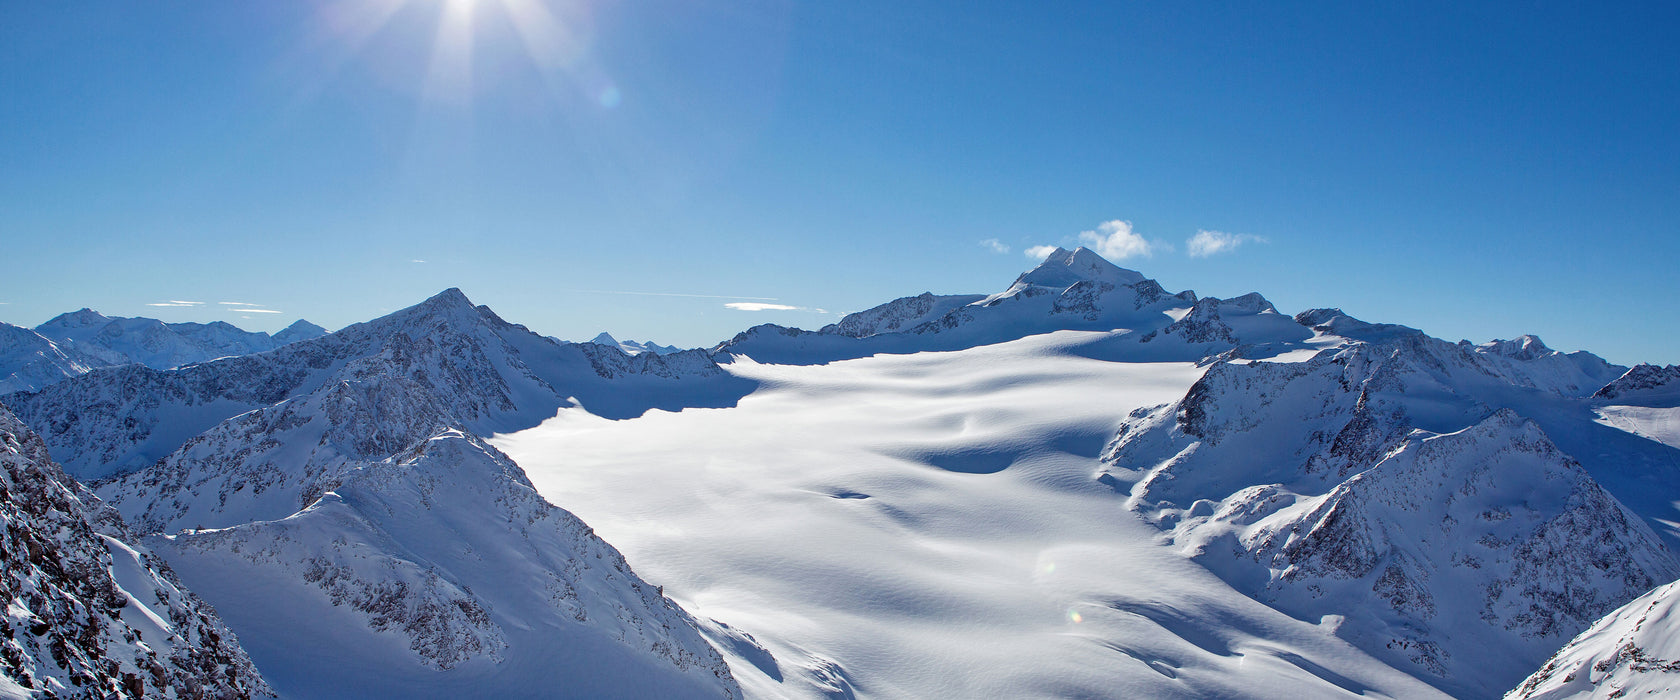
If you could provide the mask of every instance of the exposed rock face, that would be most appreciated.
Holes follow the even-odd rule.
[[[243,698],[272,694],[236,640],[207,605],[182,588],[172,572],[139,546],[116,514],[52,463],[42,440],[0,406],[0,519],[5,525],[0,540],[0,594],[6,605],[0,624],[0,690],[35,697],[136,698]]]
[[[1507,700],[1586,700],[1590,698],[1609,698],[1672,697],[1680,693],[1680,611],[1675,610],[1680,598],[1680,581],[1659,587],[1603,617],[1557,652],[1519,686],[1506,695]]]
[[[1680,403],[1680,365],[1659,366],[1650,364],[1641,364],[1628,370],[1621,376],[1601,388],[1592,397],[1625,404],[1629,402],[1655,405],[1672,405]]]
[[[928,292],[917,296],[901,298],[867,310],[846,315],[839,323],[826,326],[819,332],[859,338],[885,333],[906,331],[928,321],[941,317],[954,309],[984,299],[986,295],[947,295],[937,296]]]
[[[1647,526],[1604,490],[1533,423],[1507,409],[1492,409],[1463,387],[1505,379],[1507,368],[1461,347],[1408,334],[1387,345],[1356,344],[1300,363],[1215,363],[1180,402],[1133,414],[1105,456],[1110,484],[1130,489],[1130,505],[1162,528],[1177,546],[1256,598],[1302,617],[1345,615],[1340,634],[1382,659],[1432,678],[1456,695],[1488,696],[1504,689],[1555,646],[1611,609],[1680,572],[1680,566]]]

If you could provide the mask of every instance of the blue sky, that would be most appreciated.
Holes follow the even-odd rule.
[[[1150,245],[1117,262],[1178,288],[1224,297],[1259,290],[1286,312],[1335,305],[1367,320],[1406,323],[1454,341],[1537,333],[1558,349],[1590,349],[1617,362],[1680,362],[1677,267],[1680,226],[1680,12],[1662,4],[1508,3],[1287,4],[683,1],[350,0],[288,3],[7,3],[0,6],[0,235],[10,263],[0,286],[0,320],[31,326],[72,308],[276,329],[300,317],[334,328],[408,305],[451,285],[536,331],[579,340],[596,334],[707,346],[761,321],[812,328],[904,294],[998,292],[1031,263],[1028,247],[1079,244],[1082,231],[1128,231]],[[1198,258],[1189,241],[1201,230],[1224,232],[1242,245]],[[728,302],[778,304],[807,310],[736,311]],[[244,302],[281,313],[236,313],[218,301]]]

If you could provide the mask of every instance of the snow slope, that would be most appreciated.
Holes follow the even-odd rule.
[[[186,580],[222,609],[272,683],[285,697],[384,697],[731,698],[740,694],[723,661],[703,639],[688,616],[628,568],[621,556],[575,517],[543,501],[514,463],[479,440],[458,431],[444,431],[389,459],[355,468],[306,508],[288,517],[152,539]]]
[[[64,348],[32,330],[0,322],[0,394],[22,391],[33,391],[64,379],[84,373],[104,362],[71,349]]]
[[[1180,395],[1202,372],[1191,363],[1131,365],[1084,358],[1072,351],[1107,334],[1060,332],[955,352],[881,356],[814,366],[776,366],[740,359],[726,369],[763,385],[733,409],[650,413],[615,422],[572,411],[493,442],[519,462],[545,497],[588,520],[642,572],[700,618],[750,697],[1344,697],[1360,694],[1415,698],[1442,697],[1439,692],[1359,651],[1336,636],[1337,618],[1303,622],[1261,605],[1154,540],[1154,530],[1126,511],[1124,498],[1093,479],[1103,445],[1128,411]]]
[[[1680,611],[1676,607],[1680,597],[1680,581],[1658,588],[1632,601],[1600,620],[1551,657],[1542,667],[1506,696],[1507,700],[1575,700],[1621,698],[1659,698],[1680,696]]]
[[[0,697],[192,698],[203,697],[246,698],[270,693],[236,640],[208,606],[181,587],[172,572],[135,541],[115,513],[53,464],[42,441],[4,408],[0,407],[0,518],[5,526],[0,542],[0,596],[6,604],[0,618]]]
[[[1558,644],[1623,602],[1680,575],[1680,565],[1642,518],[1630,512],[1536,424],[1508,408],[1497,408],[1479,397],[1520,389],[1532,400],[1559,400],[1548,383],[1507,376],[1522,368],[1492,363],[1468,348],[1418,336],[1400,336],[1392,342],[1331,348],[1298,363],[1217,363],[1178,401],[1132,414],[1107,452],[1104,479],[1130,498],[1130,506],[1165,531],[1171,544],[1254,597],[1298,617],[1347,614],[1342,635],[1381,659],[1430,679],[1457,697],[1489,697],[1510,687]]]

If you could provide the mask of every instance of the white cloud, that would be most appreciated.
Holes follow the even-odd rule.
[[[724,304],[727,308],[744,311],[801,311],[827,314],[826,310],[817,308],[803,307],[780,304],[753,302],[733,302]]]
[[[419,264],[423,264],[428,261],[421,259],[411,259],[411,263]]]
[[[194,307],[203,305],[203,302],[193,301],[170,300],[162,302],[147,303],[146,306],[161,307]]]
[[[220,301],[219,300],[218,305],[236,306],[251,307],[259,307],[265,305],[244,302]]]
[[[1002,254],[1006,254],[1011,251],[1011,247],[1001,242],[995,238],[989,238],[979,242],[980,245],[994,252]]]
[[[234,313],[251,313],[274,314],[283,313],[278,310],[255,308],[232,308],[227,310]]]
[[[1207,230],[1199,230],[1196,234],[1187,241],[1187,252],[1192,257],[1206,257],[1217,254],[1233,251],[1246,242],[1263,243],[1269,242],[1264,237],[1248,234],[1233,234],[1219,231]]]
[[[777,298],[733,295],[720,295],[656,292],[611,290],[568,290],[579,293],[649,296],[685,297],[693,298],[732,299],[741,299],[761,301],[777,301]]]
[[[1081,243],[1109,261],[1119,261],[1134,257],[1150,257],[1159,243],[1149,241],[1133,231],[1133,226],[1129,221],[1112,220],[1100,224],[1095,231],[1086,231],[1079,234],[1078,238]]]
[[[1027,257],[1036,260],[1041,260],[1047,257],[1057,249],[1057,246],[1041,245],[1028,247],[1024,252]]]

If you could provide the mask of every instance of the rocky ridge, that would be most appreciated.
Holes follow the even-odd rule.
[[[6,524],[0,540],[0,594],[7,604],[0,620],[0,695],[30,697],[140,698],[246,698],[272,694],[233,635],[209,607],[182,587],[172,572],[134,538],[112,510],[51,462],[43,441],[1,406],[0,411],[0,519]]]

